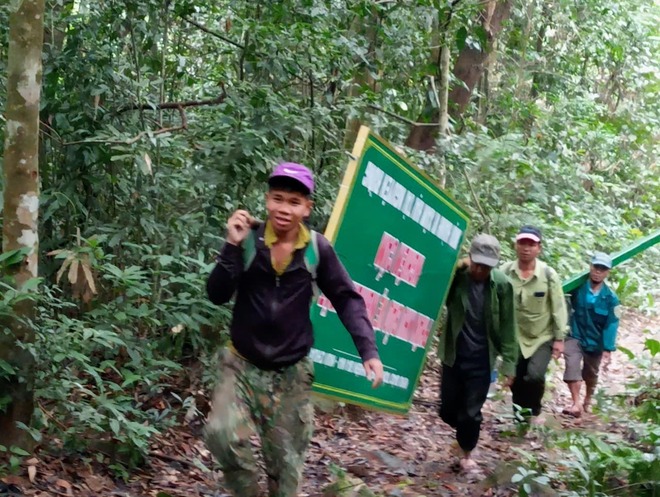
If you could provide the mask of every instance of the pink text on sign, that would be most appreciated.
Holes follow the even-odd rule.
[[[391,272],[398,281],[403,281],[411,286],[416,287],[419,281],[425,261],[425,256],[405,244],[400,244],[399,248],[394,261]]]
[[[399,325],[400,330],[399,334],[402,339],[412,343],[414,343],[413,339],[415,334],[416,324],[419,314],[412,309],[406,308],[403,315]]]
[[[367,314],[369,319],[375,328],[375,320],[378,309],[378,306],[380,295],[376,292],[362,285],[356,283],[356,289],[363,298],[367,309]]]
[[[401,304],[392,300],[389,304],[384,322],[382,325],[382,331],[390,335],[399,337],[400,338],[404,338],[400,335],[401,329],[399,324],[405,312],[406,308]]]
[[[430,334],[431,333],[434,321],[426,316],[418,314],[413,336],[411,342],[421,347],[425,346]]]
[[[399,240],[388,233],[384,232],[381,239],[374,262],[375,267],[379,269],[381,273],[386,272],[390,272],[397,252],[399,247]]]
[[[322,316],[326,316],[329,310],[331,312],[336,312],[333,305],[332,304],[328,298],[323,294],[321,294],[318,299],[317,301],[317,305],[322,308],[321,309],[320,314]]]

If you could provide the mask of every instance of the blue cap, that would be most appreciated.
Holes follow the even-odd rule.
[[[596,252],[593,256],[591,262],[592,265],[598,265],[606,267],[607,269],[611,269],[613,264],[612,259],[609,255],[602,252]]]
[[[528,239],[538,243],[540,243],[542,239],[541,230],[535,226],[527,225],[521,228],[518,233],[516,237],[516,241],[524,239]]]

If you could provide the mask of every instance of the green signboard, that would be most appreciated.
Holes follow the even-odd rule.
[[[321,294],[310,310],[315,333],[315,346],[309,354],[315,364],[314,392],[342,401],[396,413],[407,413],[423,367],[427,348],[449,286],[468,224],[468,216],[464,209],[432,182],[430,178],[397,153],[389,144],[362,127],[360,131],[325,235],[331,242],[364,299],[376,333],[376,338],[385,373],[383,386],[372,389],[350,335],[345,330],[328,299]]]

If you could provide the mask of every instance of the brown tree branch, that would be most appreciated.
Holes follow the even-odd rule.
[[[181,124],[178,126],[162,128],[152,132],[148,131],[142,131],[132,138],[125,140],[112,141],[104,140],[82,140],[63,143],[64,146],[68,146],[77,144],[90,143],[120,144],[127,145],[131,145],[135,143],[145,136],[151,134],[152,137],[160,134],[187,129],[188,125],[184,107],[180,104],[177,108],[179,111],[181,120]]]
[[[469,175],[464,167],[462,168],[462,172],[465,178],[470,191],[477,208],[485,222],[485,231],[490,235],[490,225],[492,224],[492,220],[482,207],[478,197],[470,179]]]
[[[242,45],[220,34],[215,31],[211,30],[203,25],[185,16],[181,16],[182,19],[191,24],[195,26],[204,32],[213,36],[221,40],[242,50],[245,50],[245,46]]]
[[[425,123],[417,122],[382,108],[382,107],[373,104],[369,104],[367,107],[374,110],[381,112],[400,121],[404,122],[412,126],[424,127],[437,126],[439,125],[436,123]]]
[[[227,98],[227,94],[223,83],[221,83],[222,93],[216,98],[208,100],[200,100],[176,102],[166,102],[155,104],[134,104],[130,106],[121,108],[116,113],[122,113],[131,110],[148,110],[171,109],[175,109],[191,107],[206,106],[218,105],[224,102]]]

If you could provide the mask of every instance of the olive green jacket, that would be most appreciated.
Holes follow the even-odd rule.
[[[501,373],[506,376],[514,376],[519,352],[512,283],[500,270],[493,269],[491,273],[484,308],[484,315],[488,337],[490,365],[491,371],[495,366],[495,362],[498,355],[502,357]],[[469,277],[467,268],[459,268],[456,272],[448,293],[446,302],[447,310],[447,321],[440,336],[439,351],[439,356],[443,364],[451,367],[455,363],[457,338],[464,324],[468,302],[468,289]]]

